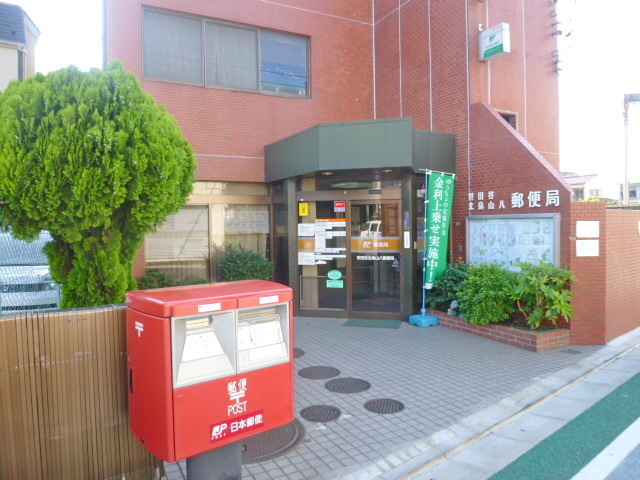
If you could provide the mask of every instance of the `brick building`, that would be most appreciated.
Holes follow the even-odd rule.
[[[297,312],[307,315],[403,319],[415,312],[420,290],[418,277],[424,169],[456,173],[456,197],[453,215],[451,254],[452,259],[498,259],[507,264],[520,260],[550,259],[559,265],[571,266],[573,253],[572,190],[559,173],[556,2],[491,0],[351,0],[231,0],[171,2],[167,0],[105,0],[104,62],[119,58],[141,80],[143,87],[173,114],[193,147],[198,162],[197,181],[189,206],[148,239],[138,263],[138,275],[146,267],[162,269],[176,276],[216,279],[216,261],[224,242],[236,242],[269,255],[276,262],[276,279],[294,287]],[[510,52],[480,61],[480,38],[490,27],[499,27],[510,40]],[[509,231],[518,233],[518,241],[508,240]],[[497,237],[495,245],[478,238]]]

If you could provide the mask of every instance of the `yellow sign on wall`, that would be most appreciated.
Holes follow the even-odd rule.
[[[309,203],[307,202],[302,202],[300,203],[299,204],[299,216],[308,216],[309,214]]]

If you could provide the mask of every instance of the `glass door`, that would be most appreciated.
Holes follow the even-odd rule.
[[[352,201],[349,208],[350,236],[349,262],[350,266],[350,311],[359,316],[391,316],[400,313],[401,303],[400,267],[401,235],[400,204],[396,201],[357,202]]]
[[[401,231],[400,202],[395,200],[359,201],[310,201],[304,203],[304,215],[298,216],[298,257],[300,310],[347,317],[352,315],[363,318],[396,318],[401,310]]]
[[[308,208],[304,215],[299,216],[298,231],[298,257],[300,288],[300,309],[341,312],[346,317],[347,305],[347,284],[348,280],[347,265],[347,234],[346,207],[336,206],[336,202],[332,201],[307,202]]]

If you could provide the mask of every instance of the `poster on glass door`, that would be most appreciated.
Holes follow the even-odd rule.
[[[346,247],[334,247],[333,239],[340,237],[346,237],[346,220],[341,218],[335,218],[331,219],[318,219],[313,223],[298,223],[298,265],[313,265],[326,263],[326,261],[341,258],[346,258]]]

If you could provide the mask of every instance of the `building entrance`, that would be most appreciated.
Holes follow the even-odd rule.
[[[332,314],[336,316],[382,318],[399,317],[401,306],[402,279],[401,270],[401,241],[400,202],[396,200],[362,200],[356,201],[344,200],[340,201],[317,201],[307,202],[303,205],[298,226],[298,248],[300,309],[309,313],[322,314]]]

